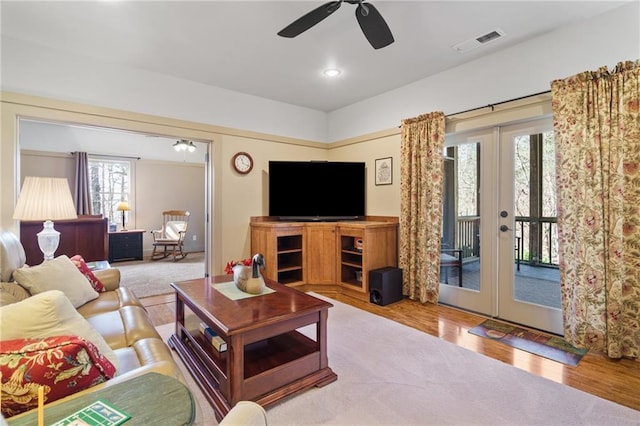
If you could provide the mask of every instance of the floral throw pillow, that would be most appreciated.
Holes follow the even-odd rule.
[[[96,277],[88,266],[83,258],[79,255],[75,255],[69,259],[75,264],[78,269],[89,281],[91,285],[96,292],[104,292],[105,288],[102,282]]]
[[[38,407],[38,389],[43,386],[44,404],[48,403],[101,383],[113,377],[117,371],[112,363],[100,353],[95,345],[79,337],[67,335],[35,339],[20,339],[0,341],[0,375],[2,382],[2,398],[1,411],[3,416],[10,417]]]

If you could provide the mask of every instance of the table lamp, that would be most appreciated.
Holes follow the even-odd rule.
[[[61,233],[54,229],[54,220],[76,219],[77,215],[68,184],[67,178],[37,177],[27,176],[23,183],[14,213],[13,219],[24,221],[44,221],[42,231],[37,234],[39,247],[43,254],[45,261],[53,259],[54,254],[58,247]]]
[[[122,202],[119,202],[116,208],[117,211],[121,211],[122,213],[122,231],[126,231],[125,224],[125,213],[126,211],[130,211],[130,208],[128,202],[124,201],[120,201]]]

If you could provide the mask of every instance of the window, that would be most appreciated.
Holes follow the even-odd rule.
[[[127,201],[131,206],[131,199],[132,163],[127,160],[114,159],[89,158],[89,173],[91,204],[92,214],[101,214],[109,219],[109,223],[121,223],[123,212],[115,210],[117,205],[120,201]]]

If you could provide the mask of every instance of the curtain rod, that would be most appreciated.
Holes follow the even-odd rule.
[[[545,94],[552,93],[548,89],[547,91],[539,92],[534,94],[513,98],[508,100],[502,101],[484,106],[469,109],[446,115],[445,117],[448,117],[461,114],[478,110],[485,108],[491,108],[492,111],[494,111],[494,107],[503,104],[520,100],[528,98]]]
[[[118,158],[131,159],[140,160],[141,158],[142,157],[123,156],[119,155],[115,155],[97,154],[87,153],[87,155],[94,156],[104,157],[113,158]],[[74,154],[78,152],[76,152],[71,152],[71,154]]]
[[[513,98],[508,100],[502,101],[484,106],[469,109],[450,114],[445,115],[445,118],[474,111],[479,110],[486,108],[490,108],[493,113],[495,106],[528,98],[545,94],[551,93],[551,89],[546,91],[540,92],[534,94]],[[401,128],[400,124],[397,128]]]

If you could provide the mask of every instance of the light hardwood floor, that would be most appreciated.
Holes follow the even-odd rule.
[[[506,345],[470,334],[468,330],[482,322],[485,318],[472,313],[441,305],[424,304],[406,299],[386,306],[380,306],[335,293],[325,295],[339,301],[401,323],[471,350],[488,356],[529,372],[629,407],[640,411],[640,362],[626,359],[620,360],[612,360],[602,355],[589,352],[583,358],[577,367],[568,366],[512,348]],[[164,295],[142,299],[155,325],[167,324],[174,321],[175,300],[173,295]]]

